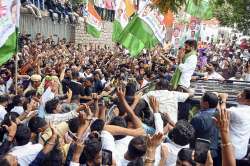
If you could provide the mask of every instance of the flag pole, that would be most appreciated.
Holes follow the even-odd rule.
[[[16,46],[15,50],[16,48],[15,54],[16,52],[15,57],[15,93],[17,96],[18,90],[17,92],[18,84],[18,77],[17,79],[18,75],[18,41],[19,39],[18,28],[16,28]]]
[[[17,92],[18,84],[17,82],[18,78],[17,80],[18,73],[18,69],[17,71],[18,65],[18,59],[17,61],[18,56],[17,58],[18,54],[17,52],[15,55],[15,93],[17,96]]]

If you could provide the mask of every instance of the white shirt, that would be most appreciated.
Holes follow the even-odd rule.
[[[24,111],[24,110],[22,106],[15,106],[12,110],[11,108],[11,112],[15,112],[19,114],[20,116]]]
[[[244,79],[243,78],[237,79],[235,78],[237,77],[232,77],[228,80],[237,81],[244,81]]]
[[[106,81],[104,77],[101,81],[102,85],[105,85],[107,81]]]
[[[7,111],[6,111],[4,106],[0,105],[0,124],[4,119],[4,117],[7,113]]]
[[[0,95],[2,95],[6,94],[6,88],[4,84],[3,84],[1,85],[0,86]]]
[[[177,122],[178,103],[179,102],[184,102],[188,99],[189,95],[188,93],[183,93],[174,91],[162,90],[157,90],[155,91],[151,91],[146,94],[143,96],[142,97],[148,104],[149,106],[151,111],[153,111],[151,107],[150,108],[149,98],[151,96],[155,96],[159,103],[159,111],[163,113],[166,112],[167,112],[173,122]]]
[[[130,142],[133,138],[132,136],[127,136],[119,140],[116,140],[115,143],[115,151],[116,149],[115,158],[118,162],[119,161],[124,159],[124,154],[127,152],[128,146]]]
[[[116,148],[116,146],[114,138],[109,132],[104,130],[104,131],[101,132],[102,149],[110,150],[112,153],[113,157],[116,161],[116,165],[119,166],[128,166],[126,165],[130,162],[128,160],[124,159],[124,153],[122,157],[122,154],[118,154],[120,153]],[[124,138],[125,140],[120,141],[122,142],[118,142],[119,145],[119,143],[124,147],[122,147],[118,150],[122,150],[122,153],[127,151],[125,148],[125,144],[128,144],[124,141],[131,139],[129,137],[127,138],[126,137]],[[115,157],[118,156],[118,158]],[[128,149],[128,146],[127,147]]]
[[[189,56],[185,61],[185,63],[179,65],[178,68],[180,69],[181,73],[181,75],[179,85],[183,86],[187,88],[191,87],[190,86],[190,81],[193,74],[196,68],[197,62],[197,58],[196,54]]]
[[[21,146],[16,146],[11,149],[10,154],[16,156],[19,164],[22,166],[28,166],[36,157],[38,153],[42,150],[43,146],[40,144],[32,144],[30,141],[28,144]]]
[[[219,73],[215,72],[211,73],[212,74],[205,73],[205,77],[209,80],[213,79],[216,80],[224,80],[224,79]]]
[[[144,87],[149,83],[147,80],[143,79],[143,83],[141,84],[142,85],[138,84],[138,88],[137,89],[139,90]]]
[[[246,73],[243,74],[244,81],[250,81],[250,74]]]
[[[241,159],[246,156],[248,147],[248,143],[250,138],[250,106],[244,105],[240,105],[237,107],[232,107],[228,110],[230,113],[230,138],[234,147],[236,160],[237,159]]]
[[[182,146],[178,145],[173,142],[169,142],[171,143],[164,143],[160,144],[163,145],[167,146],[168,152],[168,156],[167,160],[165,164],[167,166],[176,166],[177,156],[179,152],[182,148],[188,148],[188,145],[184,146]],[[156,150],[155,157],[155,162],[154,166],[158,166],[161,159],[161,146],[158,146]]]
[[[62,122],[69,121],[69,120],[74,118],[77,117],[78,117],[78,113],[74,110],[72,111],[71,111],[67,113],[63,113],[49,114],[45,114],[45,119],[47,122],[47,123],[51,122],[53,124],[58,124]]]
[[[97,7],[103,8],[104,7],[104,3],[103,0],[95,0],[94,3]]]
[[[159,113],[154,113],[154,117],[155,127],[156,130],[155,133],[164,133],[164,129],[162,128],[164,128],[164,124],[162,118],[161,119],[161,114]]]
[[[9,93],[10,93],[9,87],[10,88],[13,82],[13,79],[11,77],[6,83],[6,92]]]

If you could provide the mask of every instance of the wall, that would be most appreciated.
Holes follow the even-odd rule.
[[[93,38],[90,34],[86,34],[85,25],[84,21],[80,18],[79,22],[80,23],[75,26],[70,25],[70,24],[64,22],[60,24],[59,25],[56,21],[55,25],[51,20],[47,13],[43,13],[43,17],[42,20],[36,19],[30,14],[27,13],[27,11],[23,11],[21,15],[20,22],[20,32],[30,34],[34,37],[36,33],[40,33],[44,35],[46,37],[48,37],[55,34],[59,36],[61,38],[65,38],[70,41],[73,41],[77,43],[86,44],[91,43],[95,43],[99,45],[104,45],[111,46],[115,43],[112,42],[112,23],[110,22],[103,22],[103,29],[100,38]]]
[[[60,24],[59,25],[56,21],[55,25],[48,16],[44,16],[42,19],[42,20],[37,19],[30,14],[23,13],[21,14],[20,23],[20,32],[23,33],[31,34],[33,38],[33,36],[37,33],[40,33],[44,35],[46,37],[48,37],[55,34],[59,36],[61,38],[66,38],[67,40],[71,40],[73,39],[72,26],[69,24],[64,23]]]
[[[110,22],[103,22],[103,26],[100,38],[97,39],[86,33],[86,28],[85,30],[84,22],[81,22],[80,24],[75,27],[75,37],[74,41],[77,43],[86,44],[91,43],[99,45],[106,45],[110,47],[111,47],[115,44],[112,41],[112,23]]]

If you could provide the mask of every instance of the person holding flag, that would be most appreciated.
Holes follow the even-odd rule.
[[[196,68],[197,62],[197,44],[196,40],[188,40],[186,41],[185,42],[185,48],[179,50],[178,59],[178,64],[170,83],[174,91],[175,90],[184,91],[188,91],[188,89],[190,86],[190,84],[191,78]]]

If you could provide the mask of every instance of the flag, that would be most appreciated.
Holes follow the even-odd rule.
[[[153,48],[156,44],[161,43],[163,44],[165,40],[166,30],[164,23],[164,16],[159,13],[157,9],[151,7],[150,3],[146,4],[138,13],[140,13],[132,18],[132,19],[125,28],[120,36],[119,35],[118,43],[122,44],[125,48],[129,50],[131,56],[136,57],[139,55],[139,54],[144,48],[149,49]]]
[[[17,33],[17,29],[19,25],[20,9],[20,0],[0,0],[0,23],[1,21],[0,28],[0,66],[7,62],[17,51],[17,42],[18,38]]]
[[[87,5],[88,16],[87,17],[86,23],[87,23],[86,25],[86,29],[87,33],[91,35],[96,38],[99,38],[100,36],[101,31],[102,27],[101,20],[102,22],[101,18],[97,12],[94,7],[94,5],[89,2]]]
[[[129,17],[133,15],[135,13],[135,9],[132,1],[130,0],[117,0],[117,3],[115,9],[115,19],[113,23],[113,27],[112,40],[116,43],[121,33],[128,23],[129,21]]]
[[[210,0],[201,0],[198,5],[194,4],[193,0],[189,0],[186,8],[186,12],[188,13],[192,16],[194,16],[203,20],[208,20],[213,18],[213,12],[212,7],[210,3]]]
[[[173,13],[169,10],[164,16],[164,21],[163,21],[166,26],[171,27],[173,26],[174,18]]]

